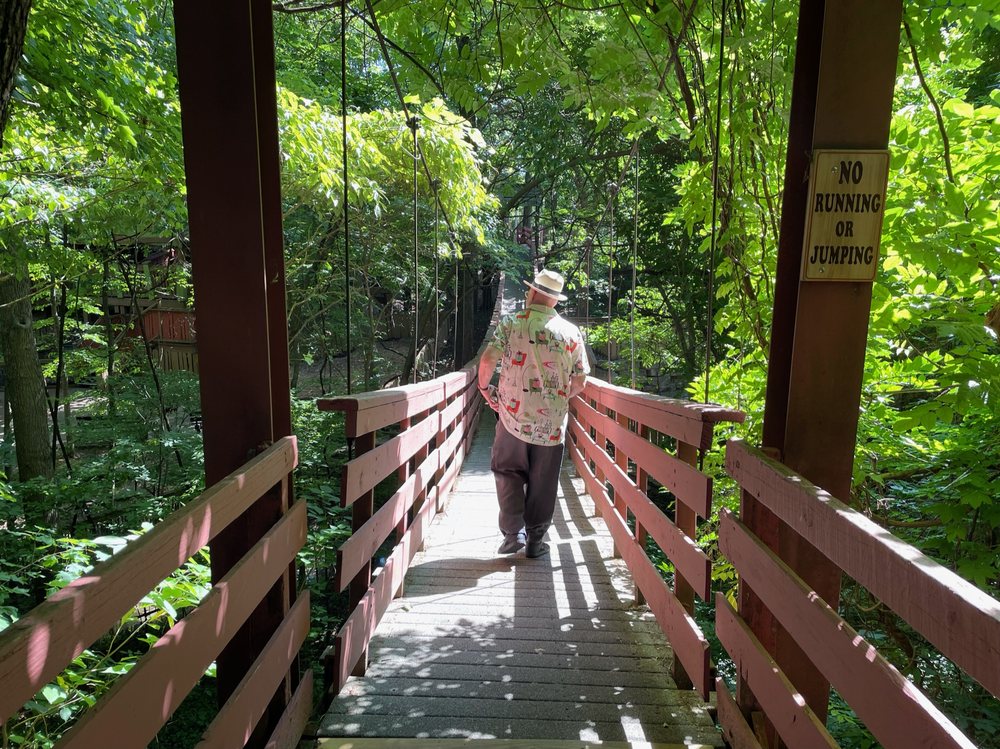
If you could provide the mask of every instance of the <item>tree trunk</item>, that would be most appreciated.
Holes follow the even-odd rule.
[[[0,4],[0,150],[3,145],[3,137],[9,117],[8,107],[13,91],[17,71],[22,55],[23,46],[31,4],[31,0],[7,0]]]
[[[40,476],[51,477],[52,471],[45,386],[37,353],[33,327],[30,283],[25,262],[6,249],[7,261],[13,260],[20,273],[0,275],[0,346],[7,370],[7,391],[12,414],[19,480],[24,481]]]

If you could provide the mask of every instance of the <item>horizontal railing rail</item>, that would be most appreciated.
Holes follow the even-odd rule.
[[[477,387],[478,362],[482,350],[462,369],[426,382],[343,397],[318,399],[319,410],[344,412],[346,437],[353,443],[354,455],[344,466],[341,478],[341,506],[352,508],[352,534],[337,550],[335,585],[339,591],[349,590],[349,613],[324,656],[326,701],[339,694],[350,676],[366,672],[368,643],[392,599],[401,593],[404,576],[431,522],[442,509],[470,447],[484,404]],[[395,473],[400,483],[391,496],[376,509],[374,503],[375,488]],[[373,576],[373,555],[394,535],[393,546],[377,576]],[[502,295],[498,296],[486,341],[490,338],[501,313]],[[389,428],[399,431],[379,445],[377,431]]]
[[[646,601],[672,645],[675,658],[674,677],[678,685],[692,686],[707,700],[712,687],[708,642],[693,617],[694,595],[707,600],[710,594],[711,561],[695,542],[698,517],[708,518],[711,513],[712,479],[696,468],[699,451],[710,448],[715,425],[722,422],[743,422],[744,413],[711,404],[699,404],[656,396],[588,378],[585,391],[571,402],[569,452],[613,538],[616,552],[626,563],[637,586],[637,599]],[[651,538],[675,567],[674,589],[670,588],[646,552],[647,538]],[[675,513],[672,519],[647,496],[650,477],[675,496]],[[676,447],[673,455],[665,450],[663,435],[674,440]],[[628,525],[630,517],[634,522],[634,532]]]
[[[88,573],[59,590],[0,634],[0,723],[8,719],[87,648],[104,635],[137,603],[261,498],[279,486],[287,508],[289,477],[297,462],[296,440],[292,436],[283,438]],[[57,747],[146,747],[295,558],[307,538],[305,502],[294,503],[230,571],[214,585],[199,605],[172,626],[149,650],[58,742]],[[283,621],[204,736],[200,747],[243,746],[292,666],[309,629],[309,601],[307,593],[292,604]],[[273,746],[295,746],[311,709],[311,682],[307,671],[271,738],[293,737]]]
[[[727,445],[726,470],[741,487],[907,623],[995,697],[1000,697],[1000,602],[794,472],[741,441],[733,440]],[[920,691],[839,615],[836,602],[826,602],[733,514],[723,512],[719,536],[721,550],[754,593],[885,748],[918,746],[973,747],[973,743]],[[716,630],[720,640],[736,664],[738,672],[783,741],[790,746],[836,746],[835,742],[734,608],[720,594],[716,608]],[[718,683],[720,721],[733,746],[756,746],[754,734],[722,681]]]

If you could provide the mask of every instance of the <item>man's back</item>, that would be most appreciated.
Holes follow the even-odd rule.
[[[502,319],[491,344],[502,352],[498,398],[500,419],[507,431],[524,441],[540,445],[560,444],[564,438],[572,376],[585,376],[589,371],[580,330],[549,307],[532,303],[523,310]]]

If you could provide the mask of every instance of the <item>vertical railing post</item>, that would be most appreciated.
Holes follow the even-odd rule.
[[[414,499],[411,512],[411,517],[415,517],[420,510],[426,500],[428,488],[430,484],[426,485]],[[430,443],[428,442],[418,449],[413,459],[413,470],[415,471],[423,462],[429,454],[430,448]],[[430,418],[435,418],[436,410],[432,408],[418,414],[417,420],[421,421]],[[401,584],[400,589],[400,595],[402,595],[403,587]]]
[[[636,483],[640,491],[648,496],[648,473],[640,464],[636,464]],[[635,527],[635,535],[638,545],[645,551],[647,535],[646,530],[636,518]],[[638,430],[641,437],[649,442],[650,432],[648,427],[638,424]],[[638,605],[645,603],[645,598],[637,585],[635,588],[635,600]]]
[[[370,587],[372,576],[372,569],[371,560],[368,560],[350,582],[349,587],[349,608],[353,611],[358,605]],[[358,531],[372,516],[374,508],[374,490],[369,490],[355,501],[352,506],[352,533]],[[374,449],[376,445],[376,431],[363,434],[356,438],[355,445],[355,457],[360,456]],[[368,653],[366,649],[352,671],[352,675],[363,676],[367,669]],[[343,684],[337,684],[337,694],[341,689]]]
[[[397,544],[406,532],[409,526],[409,515],[404,513],[395,530]],[[404,483],[410,477],[410,463],[408,461],[402,463],[397,469],[397,477],[400,484]],[[400,431],[404,432],[411,426],[412,420],[408,417],[400,421]]]
[[[690,539],[695,540],[697,531],[697,520],[695,512],[675,497],[675,525]],[[694,590],[690,583],[675,569],[674,594],[689,614],[694,614]],[[677,458],[695,467],[697,466],[697,448],[690,444],[677,440]],[[680,688],[690,688],[692,684],[689,675],[684,672],[678,660],[674,659],[674,680]]]
[[[622,470],[628,476],[628,457],[621,445],[616,443],[614,446],[615,450],[615,462]],[[615,501],[615,509],[627,524],[628,516],[627,503],[624,495],[616,492]],[[621,414],[616,414],[616,422],[624,429],[628,430],[628,418]],[[622,556],[620,550],[615,548],[615,556],[618,557]]]

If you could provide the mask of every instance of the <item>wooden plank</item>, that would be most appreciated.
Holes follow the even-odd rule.
[[[781,464],[739,440],[732,440],[727,444],[726,471],[749,493],[783,520],[828,558],[904,619],[936,647],[994,695],[1000,697],[1000,602]]]
[[[333,398],[321,398],[316,401],[318,409],[322,411],[341,411],[346,414],[345,435],[352,438],[398,423],[404,419],[432,407],[443,398],[443,387],[439,379],[388,389],[368,392],[353,396]]]
[[[678,457],[671,455],[637,434],[625,430],[618,423],[609,423],[610,419],[577,398],[572,404],[583,421],[595,427],[600,419],[607,436],[616,447],[621,444],[623,448],[642,471],[672,492],[676,497],[699,516],[708,519],[711,515],[712,479]]]
[[[703,600],[709,600],[711,584],[711,561],[695,542],[665,516],[659,508],[641,492],[612,460],[592,442],[584,427],[575,419],[570,419],[570,428],[580,444],[585,444],[589,449],[589,454],[604,471],[615,490],[616,497],[622,497],[638,522],[656,542],[679,571],[683,573]]]
[[[723,594],[716,593],[716,633],[721,643],[736,663],[740,676],[744,679],[784,742],[789,746],[798,749],[838,749],[838,745],[829,734],[823,724],[805,702],[733,608]]]
[[[265,749],[296,749],[301,739],[312,711],[313,675],[311,669],[306,669],[301,680],[277,725],[265,745]]]
[[[0,720],[6,720],[85,649],[109,630],[132,606],[224,529],[264,493],[283,479],[298,463],[295,437],[285,437],[158,524],[149,532],[53,595],[0,634],[0,712]]]
[[[717,678],[715,689],[717,696],[718,721],[728,745],[733,749],[762,749],[751,727],[744,718],[727,686],[722,678]]]
[[[627,414],[631,419],[677,439],[691,443],[703,449],[709,449],[714,424],[722,422],[734,422],[741,423],[746,419],[743,412],[713,404],[694,403],[690,401],[667,398],[610,384],[588,376],[584,398],[591,398],[619,413]],[[645,418],[636,418],[636,414],[643,414]]]
[[[344,591],[352,579],[372,557],[377,550],[404,518],[418,495],[426,488],[439,466],[439,454],[437,450],[427,457],[417,469],[377,511],[338,548],[335,580],[336,590]]]
[[[720,547],[744,580],[866,725],[884,747],[934,746],[973,749],[975,745],[910,682],[903,676],[783,562],[727,510],[721,514]]]
[[[574,446],[569,449],[578,471],[583,478],[595,504],[602,504],[602,516],[636,583],[641,589],[650,609],[655,615],[657,623],[669,640],[674,651],[675,658],[680,660],[702,698],[707,701],[710,688],[710,669],[708,643],[694,619],[685,611],[631,534],[624,520],[611,511],[610,500],[591,472],[581,452]]]
[[[478,749],[639,749],[713,749],[712,745],[692,743],[639,742],[621,741],[600,741],[544,739],[519,740],[515,739],[472,739],[412,738],[370,738],[349,737],[345,738],[319,738],[318,743],[320,749],[469,749],[470,745]]]
[[[306,502],[298,501],[279,521],[209,592],[198,607],[164,634],[126,675],[122,676],[91,710],[87,712],[56,745],[61,749],[102,746],[145,747],[203,675],[206,670],[292,561],[306,540]]]
[[[657,410],[651,401],[647,403],[625,397],[615,389],[610,389],[597,384],[592,378],[588,378],[587,386],[583,394],[584,399],[592,399],[599,405],[625,415],[631,419],[677,439],[692,440],[699,444],[704,439],[710,439],[711,426],[702,421],[696,412],[686,413],[676,413],[668,411]]]
[[[402,583],[409,564],[422,541],[424,532],[436,513],[437,502],[428,500],[415,516],[410,527],[396,546],[375,580],[344,622],[335,638],[334,694],[339,693],[355,666],[366,653],[372,634]]]
[[[196,749],[242,749],[248,741],[280,684],[297,655],[309,631],[309,591],[305,590],[292,607],[284,620],[257,658],[232,695],[210,723]]]
[[[397,470],[400,465],[409,459],[436,434],[438,427],[436,413],[427,418],[379,446],[348,462],[344,467],[341,484],[341,506],[346,507],[367,492],[375,488],[377,484]]]

